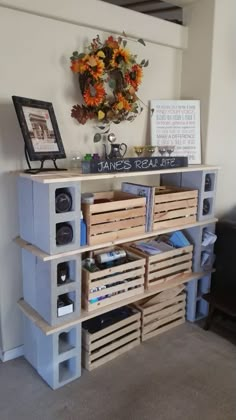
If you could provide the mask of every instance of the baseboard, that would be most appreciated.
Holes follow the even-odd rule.
[[[23,345],[16,348],[9,350],[5,352],[3,352],[0,348],[0,359],[4,362],[17,358],[23,355],[24,353],[24,349]]]

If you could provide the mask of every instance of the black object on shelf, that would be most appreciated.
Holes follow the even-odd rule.
[[[72,242],[73,238],[73,231],[72,226],[68,223],[58,223],[56,226],[56,244],[59,245],[66,245]]]
[[[62,262],[64,263],[59,263],[57,266],[57,284],[60,285],[66,283],[69,278],[70,273],[69,272],[69,264],[66,262]]]
[[[71,211],[72,207],[72,197],[69,191],[65,189],[57,189],[55,195],[55,207],[56,213],[62,213]]]
[[[210,210],[210,203],[209,199],[205,198],[203,201],[203,215],[205,215],[209,214]]]
[[[188,157],[165,157],[155,156],[153,157],[143,157],[125,158],[117,159],[95,160],[89,160],[91,161],[83,160],[82,163],[82,173],[103,173],[126,172],[139,172],[159,170],[164,169],[173,168],[188,167]]]
[[[210,174],[206,174],[205,179],[205,186],[204,190],[207,191],[205,192],[212,191],[212,182]]]
[[[72,304],[73,306],[73,301],[71,300],[67,294],[62,294],[64,295],[60,295],[57,300],[57,308],[58,308],[70,305]]]
[[[134,314],[135,313],[133,309],[129,307],[125,306],[121,308],[119,308],[114,310],[96,317],[83,323],[83,328],[87,330],[88,330],[89,333],[96,333],[96,332],[108,327]]]

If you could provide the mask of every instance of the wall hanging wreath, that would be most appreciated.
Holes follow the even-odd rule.
[[[80,124],[85,124],[89,119],[94,119],[103,124],[109,124],[112,122],[118,124],[123,120],[133,121],[142,110],[137,93],[139,87],[142,81],[143,73],[143,67],[148,67],[149,60],[142,60],[139,64],[137,61],[137,56],[133,54],[126,48],[127,40],[122,37],[115,38],[111,35],[102,43],[98,34],[87,48],[87,52],[79,53],[76,50],[71,57],[71,70],[78,74],[81,93],[83,98],[84,104],[80,105],[74,105],[71,111],[71,116],[77,120]],[[144,45],[144,40],[140,39],[136,41]]]

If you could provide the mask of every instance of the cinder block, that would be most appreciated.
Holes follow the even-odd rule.
[[[68,320],[75,319],[80,316],[81,306],[81,256],[79,255],[61,258],[45,262],[39,259],[27,251],[22,249],[23,292],[25,301],[30,305],[51,325],[58,325]],[[58,317],[57,312],[57,297],[66,294],[73,300],[73,312],[63,316]],[[59,285],[57,283],[57,264],[68,262],[70,278],[65,284]]]
[[[24,316],[24,356],[51,388],[55,389],[59,388],[81,376],[81,323],[71,328],[46,336],[31,320]]]
[[[208,303],[202,298],[203,294],[209,292],[211,283],[211,276],[210,274],[207,276],[199,279],[193,280],[187,284],[186,291],[187,289],[187,304],[186,308],[187,320],[191,322],[195,322],[207,316],[208,315],[209,307]]]
[[[71,181],[66,182],[45,184],[23,178],[19,178],[18,185],[19,197],[20,237],[38,247],[45,252],[50,254],[54,254],[77,249],[80,245],[80,183]],[[56,190],[65,189],[69,191],[72,197],[72,207],[71,211],[63,213],[57,213],[55,204]],[[56,242],[56,232],[57,226],[61,223],[67,223],[72,226],[73,234],[73,238],[71,242],[65,245],[58,245]]]

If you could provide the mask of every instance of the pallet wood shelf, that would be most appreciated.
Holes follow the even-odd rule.
[[[83,174],[76,170],[57,173],[41,173],[33,175],[21,172],[17,173],[22,177],[33,179],[34,181],[42,183],[54,183],[68,181],[88,181],[108,179],[114,179],[128,177],[146,176],[157,175],[181,173],[185,173],[197,171],[202,171],[206,170],[212,171],[220,169],[220,166],[210,165],[189,165],[188,167],[174,168],[170,168],[153,171],[135,172],[123,172],[117,173]]]
[[[45,335],[50,335],[65,329],[72,327],[77,324],[85,321],[92,318],[118,308],[135,302],[156,294],[157,293],[191,281],[202,277],[207,274],[199,271],[195,273],[189,273],[182,275],[176,277],[169,281],[162,283],[156,287],[151,290],[147,290],[143,293],[106,306],[98,309],[92,312],[89,312],[85,310],[81,310],[81,314],[78,318],[64,323],[59,326],[50,326],[31,306],[24,301],[24,299],[20,299],[18,303],[20,309],[36,326],[42,330]]]
[[[86,252],[121,244],[128,242],[132,242],[168,233],[175,231],[196,227],[202,226],[217,222],[218,218],[212,218],[207,220],[194,222],[194,223],[166,228],[155,231],[143,233],[142,234],[127,238],[125,238],[101,244],[91,245],[87,245],[79,248],[75,250],[51,255],[44,252],[37,247],[31,244],[19,237],[15,238],[15,243],[22,248],[31,253],[40,259],[44,261],[49,261],[63,257],[67,257],[79,254]]]

